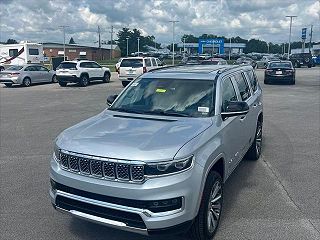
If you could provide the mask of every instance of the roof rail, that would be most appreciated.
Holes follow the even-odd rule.
[[[169,65],[163,66],[159,68],[155,68],[148,71],[149,72],[153,72],[159,70],[165,69],[172,68],[180,66],[183,66],[183,64],[180,64],[176,65]]]

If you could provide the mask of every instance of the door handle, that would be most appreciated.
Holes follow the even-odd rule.
[[[255,103],[254,105],[253,103],[253,108],[255,108],[259,105]]]
[[[244,115],[240,117],[240,121],[242,122],[246,119],[246,115]]]

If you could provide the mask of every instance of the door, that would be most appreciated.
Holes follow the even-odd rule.
[[[152,65],[151,58],[145,58],[145,66],[147,70],[147,72],[152,69]]]
[[[237,165],[240,160],[240,152],[243,147],[243,138],[240,133],[245,130],[243,127],[243,123],[241,122],[239,117],[230,117],[222,120],[221,122],[223,145],[226,146],[225,154],[226,156],[228,169],[227,172],[229,175]],[[232,81],[230,77],[226,77],[221,81],[220,90],[220,106],[221,112],[225,111],[228,103],[231,101],[239,101],[235,86],[236,83]]]
[[[80,72],[84,72],[88,73],[90,79],[92,78],[94,74],[92,70],[91,63],[92,62],[81,62],[80,64],[80,68],[82,68],[82,71]]]
[[[39,72],[37,66],[29,66],[27,67],[26,67],[24,71],[28,72],[27,73],[26,75],[29,77],[30,77],[32,83],[37,83],[41,82],[41,77],[40,70]]]
[[[94,62],[91,62],[91,67],[95,78],[97,78],[102,79],[104,75],[104,73],[102,67],[98,64]]]
[[[155,58],[151,58],[152,64],[152,69],[154,69],[158,67],[156,62]]]
[[[50,82],[52,81],[51,76],[51,74],[50,74],[48,69],[42,66],[37,66],[37,68],[40,73],[40,77],[41,77],[40,81],[45,82]]]

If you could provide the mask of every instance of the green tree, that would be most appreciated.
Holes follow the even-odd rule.
[[[72,36],[69,41],[69,44],[76,44],[76,43],[73,38]]]
[[[14,39],[8,39],[6,42],[6,44],[17,44],[18,42]]]

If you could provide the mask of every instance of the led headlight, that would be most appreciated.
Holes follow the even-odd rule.
[[[148,176],[154,176],[170,174],[175,173],[189,169],[192,166],[193,162],[193,156],[189,156],[191,157],[183,158],[185,159],[174,160],[167,162],[156,163],[148,164],[145,167],[145,174]]]
[[[60,150],[56,144],[55,143],[54,150],[54,154],[55,158],[59,163],[60,159]]]

